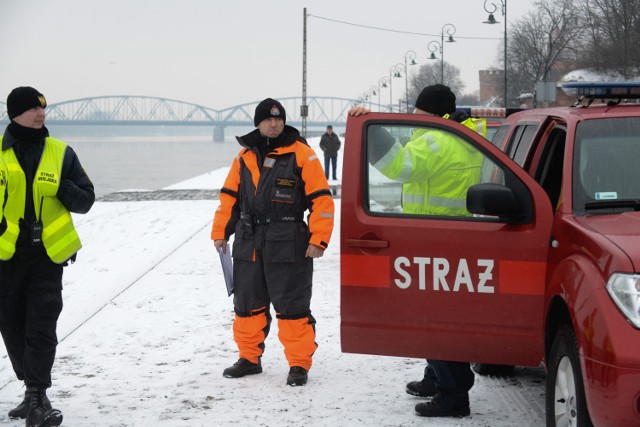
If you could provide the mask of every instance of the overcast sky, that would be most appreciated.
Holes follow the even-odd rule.
[[[460,68],[467,92],[478,90],[478,71],[498,65],[498,56],[502,54],[503,16],[497,11],[498,26],[482,24],[487,17],[482,0],[425,1],[419,0],[372,1],[368,0],[274,0],[270,1],[216,0],[0,0],[0,98],[3,102],[13,87],[24,85],[33,86],[43,92],[50,103],[86,97],[109,95],[146,95],[181,100],[220,109],[269,97],[302,96],[303,8],[307,7],[307,95],[355,98],[377,86],[396,64],[403,63],[408,50],[416,52],[419,65],[427,62],[429,41],[438,40],[444,24],[454,24],[457,43],[444,45],[445,61]],[[508,25],[521,17],[531,6],[530,1],[511,1],[508,5]],[[392,87],[394,100],[404,96],[405,80],[395,78]],[[386,88],[381,95],[388,100],[389,92]]]

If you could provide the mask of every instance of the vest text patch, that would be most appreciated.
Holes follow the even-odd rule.
[[[285,188],[293,188],[295,185],[295,180],[287,178],[280,178],[276,177],[275,181],[275,185],[276,187]]]
[[[44,181],[44,182],[57,183],[57,178],[56,180],[55,174],[48,173],[43,171],[41,171],[39,176],[37,177],[37,181],[41,182]]]

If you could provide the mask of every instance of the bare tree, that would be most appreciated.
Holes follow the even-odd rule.
[[[509,91],[514,90],[518,93],[522,91],[530,91],[534,88],[537,81],[557,79],[560,72],[567,71],[575,61],[579,49],[581,30],[574,0],[539,0],[534,3],[534,9],[513,24],[509,33],[508,66],[512,84]]]
[[[457,97],[456,101],[457,105],[462,106],[476,106],[480,105],[480,100],[479,91],[474,91],[474,92],[462,94]]]
[[[441,65],[440,61],[434,61],[425,65],[421,65],[417,73],[412,76],[409,81],[409,100],[410,104],[414,104],[417,97],[424,87],[435,84],[441,83]],[[445,61],[443,65],[444,74],[443,72],[444,79],[443,84],[448,85],[455,94],[461,94],[465,87],[464,83],[461,78],[459,68]]]
[[[601,71],[614,71],[626,78],[637,77],[640,73],[640,2],[636,0],[579,0],[582,20],[586,29],[587,38],[582,57],[581,65]]]

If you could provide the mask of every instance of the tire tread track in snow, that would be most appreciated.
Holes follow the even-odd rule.
[[[532,387],[523,384],[521,380],[527,377],[526,382],[529,383],[535,382],[544,384],[544,379],[545,375],[542,368],[533,368],[517,367],[513,376],[502,377],[490,376],[485,376],[481,377],[483,382],[489,383],[489,387],[493,392],[493,398],[500,401],[495,403],[503,408],[503,410],[518,413],[523,415],[521,425],[536,426],[544,425],[546,421],[545,416],[544,387]]]

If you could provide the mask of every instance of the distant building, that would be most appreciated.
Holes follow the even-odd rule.
[[[504,104],[502,101],[504,90],[504,70],[479,70],[479,96],[480,104],[486,106],[502,107]]]

